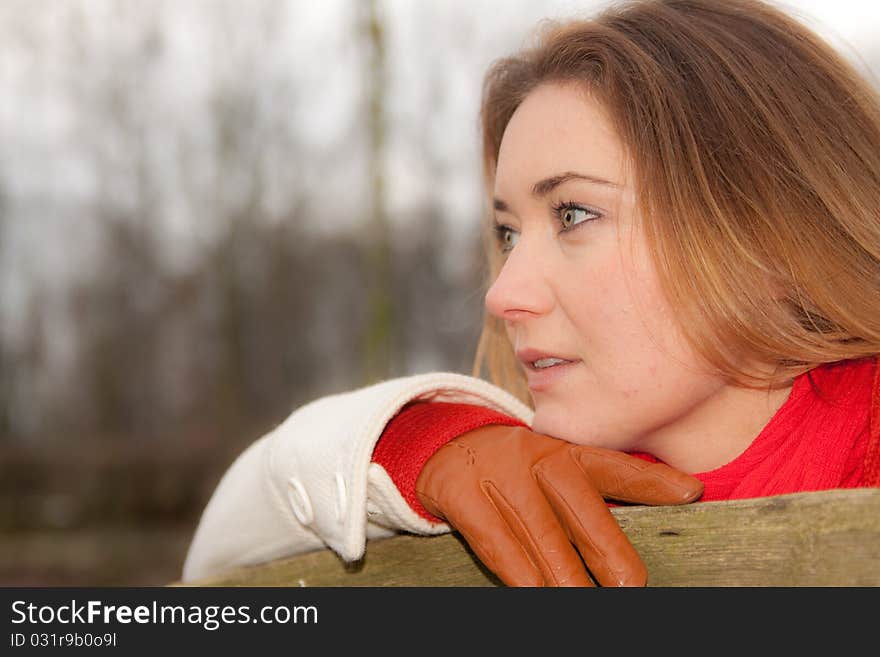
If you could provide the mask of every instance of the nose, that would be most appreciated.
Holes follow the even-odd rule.
[[[545,259],[541,258],[537,248],[531,246],[521,237],[519,242],[508,256],[497,277],[488,290],[485,297],[485,304],[488,312],[499,319],[506,321],[513,321],[546,314],[553,308],[552,289],[547,279]]]

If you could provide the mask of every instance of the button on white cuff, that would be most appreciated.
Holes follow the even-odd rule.
[[[312,505],[304,487],[298,479],[292,477],[288,480],[287,489],[288,500],[295,516],[304,525],[308,525],[314,520]]]

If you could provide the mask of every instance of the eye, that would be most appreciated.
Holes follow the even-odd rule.
[[[567,202],[554,207],[554,211],[560,222],[563,232],[570,230],[583,223],[601,217],[600,213],[593,211],[570,202]]]
[[[519,233],[511,227],[504,225],[496,225],[495,228],[496,240],[503,254],[512,250],[519,238]]]

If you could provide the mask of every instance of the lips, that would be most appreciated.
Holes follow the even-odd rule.
[[[555,385],[564,380],[567,376],[580,362],[579,358],[563,353],[533,348],[516,349],[516,357],[524,366],[529,390],[533,393],[552,390]]]
[[[524,348],[516,351],[516,357],[527,369],[531,370],[538,371],[574,362],[579,359],[563,354],[531,348]]]

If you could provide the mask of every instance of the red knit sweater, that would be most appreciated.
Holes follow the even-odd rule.
[[[738,499],[826,489],[880,486],[880,371],[875,357],[820,366],[796,378],[788,399],[746,450],[732,461],[714,470],[695,474],[705,486],[701,501]],[[516,419],[479,406],[438,402],[417,402],[406,406],[387,425],[373,455],[373,461],[383,466],[412,508],[426,519],[440,522],[421,505],[415,492],[415,481],[428,458],[449,440],[470,430],[489,424],[526,425]],[[639,457],[656,462],[651,455],[638,453]]]

